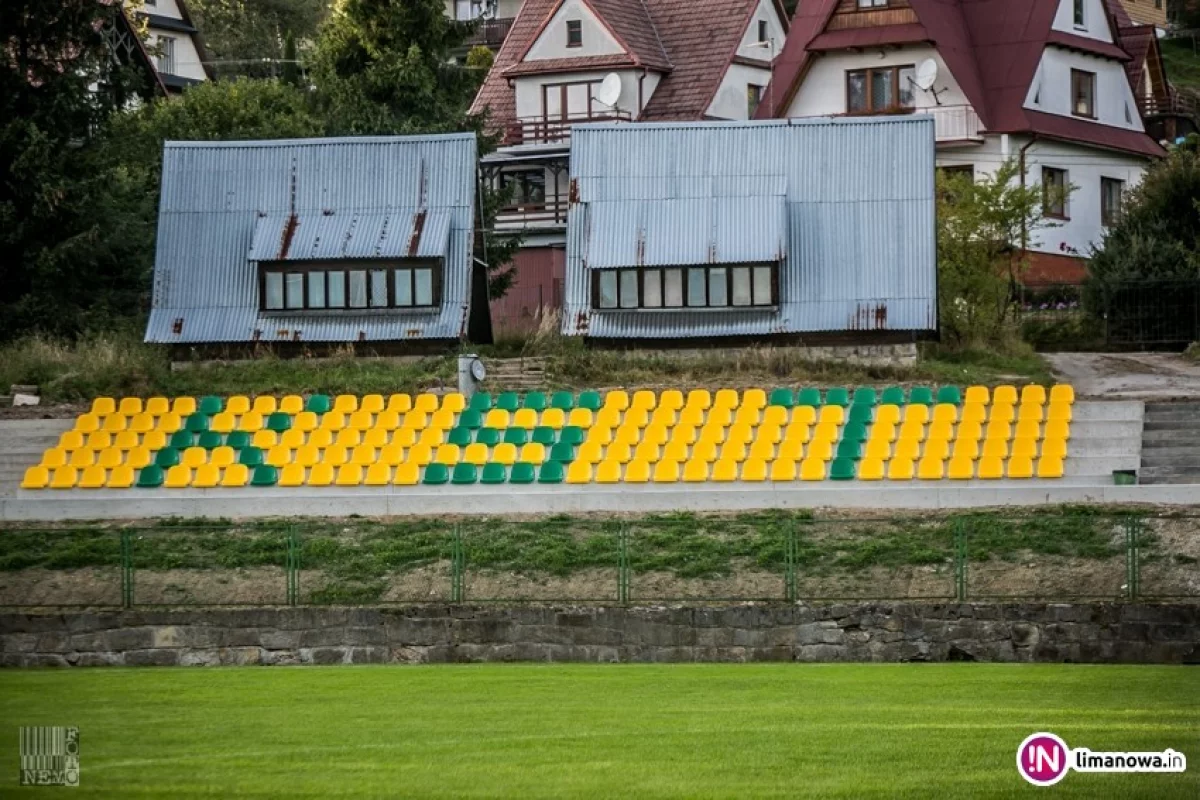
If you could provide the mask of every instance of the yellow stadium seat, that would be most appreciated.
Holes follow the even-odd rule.
[[[714,406],[707,413],[704,418],[704,426],[709,427],[727,427],[732,424],[734,417],[734,412],[728,408]]]
[[[466,398],[462,393],[454,392],[444,395],[439,409],[449,411],[452,413],[461,413],[466,407]],[[366,402],[368,398],[364,398],[364,403]],[[382,397],[380,401],[382,405]]]
[[[1031,420],[1022,420],[1017,423],[1014,434],[1014,438],[1021,439],[1029,439],[1036,440],[1040,439],[1041,433],[1041,426],[1037,421]]]
[[[832,459],[834,450],[833,442],[824,439],[818,440],[814,439],[807,447],[806,456],[806,460],[814,459],[826,462]]]
[[[362,440],[362,436],[360,430],[349,428],[344,428],[338,432],[334,440],[334,445],[345,447],[348,451],[360,445]]]
[[[445,443],[445,432],[439,428],[429,427],[421,431],[417,441],[423,444],[427,444],[434,448]]]
[[[367,445],[358,445],[353,448],[350,455],[349,463],[361,466],[366,466],[376,461],[376,452],[375,448]]]
[[[97,451],[89,447],[85,447],[70,452],[66,462],[66,465],[77,468],[82,468],[90,466],[95,463],[95,454]]]
[[[167,444],[167,434],[161,431],[151,431],[141,436],[141,447],[147,448],[152,451],[156,451],[165,448]]]
[[[726,443],[737,443],[748,444],[754,439],[754,431],[753,427],[747,424],[736,422],[727,429],[726,438]]]
[[[396,393],[389,396],[387,402],[386,410],[392,412],[399,414],[403,414],[411,410],[413,406],[411,395],[403,393]]]
[[[783,441],[794,441],[803,444],[807,443],[811,437],[811,429],[810,425],[802,421],[793,420],[784,431],[783,436]]]
[[[403,447],[410,447],[417,443],[417,435],[415,431],[411,429],[398,428],[391,433],[390,443],[399,445]]]
[[[101,468],[106,469],[118,466],[122,464],[124,459],[124,452],[115,446],[98,451],[96,455],[96,464]]]
[[[263,415],[256,411],[252,410],[239,418],[235,429],[252,433],[265,428],[265,420]]]
[[[1043,407],[1039,405],[1029,404],[1023,404],[1020,408],[1017,416],[1018,422],[1040,422],[1044,416]]]
[[[101,425],[101,420],[105,418],[89,413],[77,416],[73,429],[81,433],[86,434],[99,430]]]
[[[376,463],[367,465],[367,472],[362,482],[366,486],[388,486],[391,481],[391,468],[388,464]],[[381,402],[383,397],[379,397]]]
[[[112,434],[106,431],[96,431],[89,434],[85,441],[84,447],[94,451],[98,451],[113,446],[113,438]]]
[[[1047,438],[1041,442],[1039,455],[1042,457],[1049,457],[1066,458],[1068,449],[1066,440],[1061,438]]]
[[[952,460],[974,460],[979,458],[980,450],[980,446],[978,440],[966,439],[955,440],[952,450]],[[988,440],[991,441],[999,441],[997,440]]]
[[[78,478],[78,472],[77,468],[70,466],[62,466],[56,468],[52,471],[49,484],[49,488],[56,489],[69,489],[74,487]]]
[[[985,438],[989,440],[996,439],[1006,441],[1010,439],[1012,435],[1011,425],[1007,422],[994,421],[988,423]]]
[[[372,427],[374,422],[373,414],[361,410],[350,413],[347,418],[344,430],[349,430],[361,432]]]
[[[786,426],[789,422],[789,409],[779,406],[769,406],[764,409],[761,422],[762,425],[772,425],[778,427]]]
[[[368,394],[361,399],[358,410],[370,414],[377,414],[386,409],[386,402],[384,398],[381,394]],[[456,411],[462,409],[452,409]]]
[[[172,402],[171,411],[181,417],[189,416],[195,413],[197,408],[197,404],[194,397],[177,397]]]
[[[363,466],[359,464],[348,463],[338,467],[335,480],[335,485],[340,486],[356,486],[361,485],[363,478]]]
[[[815,427],[812,436],[812,441],[836,441],[840,436],[838,424],[830,422],[820,422]]]
[[[594,419],[593,413],[590,409],[582,408],[575,408],[570,411],[567,421],[567,425],[588,429],[593,425]]]
[[[718,408],[733,409],[739,405],[739,399],[737,391],[732,389],[721,389],[716,392],[713,399],[712,408]]]
[[[277,445],[268,450],[265,457],[265,461],[268,465],[280,468],[291,463],[291,450],[281,445]],[[194,450],[199,450],[203,453],[202,448],[188,448],[184,453],[184,463],[189,465],[188,452]]]
[[[147,413],[142,413],[130,417],[128,431],[140,434],[149,432],[155,429],[156,423],[156,418]]]
[[[623,411],[630,407],[630,398],[628,392],[621,390],[611,390],[604,395],[603,408],[618,411]]]
[[[769,472],[767,462],[760,459],[748,459],[742,463],[740,479],[747,482],[761,482],[766,481]]]
[[[384,444],[379,450],[377,461],[390,467],[395,467],[403,461],[405,456],[405,450],[403,446],[398,444]]]
[[[85,439],[84,434],[76,430],[70,430],[62,433],[59,438],[58,447],[64,450],[68,451],[80,448],[84,446]]]
[[[812,406],[799,406],[792,409],[790,420],[791,425],[799,423],[809,427],[817,422],[817,412]]]
[[[776,445],[769,439],[757,439],[751,443],[749,450],[748,459],[761,460],[767,462],[773,461],[775,457]]]
[[[726,438],[726,429],[719,425],[705,424],[699,431],[698,441],[716,444],[720,444],[724,442]]]
[[[491,409],[486,414],[483,422],[484,426],[493,428],[504,429],[510,426],[510,412],[503,409]]]
[[[23,489],[29,489],[38,490],[46,488],[50,482],[50,470],[43,466],[34,466],[26,469],[20,486]]]
[[[950,445],[947,439],[931,439],[925,443],[922,452],[922,458],[935,458],[943,461],[949,458],[950,452]]]
[[[342,394],[335,396],[333,404],[332,411],[344,414],[348,414],[352,413],[358,409],[358,398],[354,395]]]
[[[706,410],[712,406],[712,396],[708,390],[700,389],[694,389],[688,392],[686,400],[685,407],[690,408],[697,408],[701,410]]]
[[[444,430],[448,430],[455,426],[457,414],[447,409],[439,409],[431,414],[428,423],[429,427]]]
[[[122,398],[117,408],[117,413],[127,417],[142,413],[143,409],[141,398],[131,397]]]
[[[762,409],[759,407],[742,405],[738,407],[733,418],[733,425],[739,425],[754,426],[758,425],[762,417]]]
[[[135,477],[135,468],[128,465],[123,465],[114,468],[109,471],[105,484],[105,488],[120,489],[125,489],[130,488],[134,485]]]
[[[779,424],[770,424],[764,423],[757,428],[754,438],[755,441],[768,441],[775,445],[783,440],[783,431]]]
[[[335,432],[343,429],[346,424],[346,414],[335,411],[331,411],[322,415],[319,425],[320,429],[329,430]],[[423,428],[423,419],[421,426]]]
[[[251,410],[251,401],[247,396],[241,395],[234,395],[227,398],[224,404],[224,411],[221,413],[227,413],[231,415],[238,416],[247,413]]]
[[[982,423],[986,421],[987,415],[987,411],[985,405],[968,403],[963,406],[961,417],[961,422],[969,422]]]
[[[738,480],[739,462],[728,460],[718,460],[713,464],[711,480],[715,482],[731,482]]]
[[[767,396],[765,390],[761,388],[753,388],[744,390],[741,401],[741,407],[750,406],[760,408],[764,408],[767,404]]]
[[[623,479],[625,483],[647,483],[650,479],[652,468],[648,462],[635,459],[629,462],[625,467]]]
[[[393,477],[393,483],[396,485],[403,485],[408,486],[415,485],[419,482],[421,466],[410,461],[399,464],[396,468]]]
[[[1069,405],[1073,404],[1075,400],[1075,393],[1072,385],[1066,384],[1057,384],[1050,389],[1049,399],[1051,403],[1063,403]]]
[[[899,459],[912,461],[916,461],[920,455],[921,447],[920,443],[911,439],[899,439],[894,445],[891,460]]]
[[[696,426],[691,424],[681,424],[672,429],[671,428],[669,441],[679,443],[685,445],[690,445],[698,441],[698,431]]]
[[[687,483],[701,483],[708,481],[709,465],[706,461],[693,458],[684,463],[683,470],[682,480]]]
[[[603,446],[611,443],[614,438],[614,429],[609,427],[604,426],[598,427],[595,426],[587,431],[585,441],[595,443]]]
[[[651,464],[658,462],[661,456],[660,446],[657,442],[642,440],[636,447],[634,454],[634,460],[639,460]]]
[[[735,441],[726,441],[720,448],[719,460],[740,463],[746,460],[747,454],[747,448],[745,442]]]
[[[116,412],[117,406],[115,399],[111,397],[98,397],[93,400],[91,407],[90,413],[99,417],[102,417]]]
[[[278,444],[278,434],[274,431],[263,429],[254,433],[251,439],[251,444],[255,447],[261,450],[266,450]]]
[[[973,440],[978,441],[983,438],[983,429],[980,422],[975,421],[971,422],[960,422],[956,429],[955,434],[955,440]]]
[[[173,412],[159,416],[156,426],[156,431],[169,435],[181,429],[183,424],[181,417]]]
[[[128,418],[118,412],[118,413],[107,415],[100,429],[112,433],[121,431],[126,429],[128,425]]]
[[[956,456],[950,460],[948,468],[948,477],[953,480],[968,480],[974,477],[975,462],[970,458]]]
[[[322,460],[322,450],[311,444],[306,444],[296,448],[291,458],[290,463],[294,463],[304,467],[311,467]]]
[[[337,465],[331,463],[321,462],[311,467],[308,472],[306,483],[309,486],[323,487],[332,485],[334,481]]]
[[[833,405],[826,405],[821,408],[818,417],[818,424],[832,424],[839,427],[845,420],[845,414],[844,410],[841,406]]]
[[[776,460],[782,460],[787,459],[799,462],[803,457],[804,446],[801,442],[793,440],[785,440],[779,444],[776,454]]]
[[[622,411],[608,406],[602,408],[596,413],[594,421],[594,427],[605,427],[616,428],[622,423]],[[536,412],[532,412],[532,424],[528,425],[522,425],[518,422],[521,411],[517,411],[517,416],[514,420],[514,425],[525,427],[531,427],[536,424]]]
[[[945,475],[945,463],[943,459],[934,457],[934,458],[926,456],[921,459],[918,465],[918,477],[922,480],[942,480]]]
[[[162,416],[170,411],[170,402],[166,397],[158,396],[147,398],[144,409],[144,412],[156,418]]]
[[[881,463],[890,459],[892,447],[891,443],[885,439],[877,439],[873,438],[868,440],[865,450],[864,458],[877,460]]]
[[[1038,461],[1037,466],[1037,477],[1043,479],[1055,479],[1062,478],[1064,474],[1063,459],[1059,457],[1043,455]]]
[[[648,443],[656,445],[664,445],[670,438],[670,434],[666,425],[658,424],[652,422],[642,433],[639,443]]]
[[[869,441],[881,441],[889,443],[894,442],[897,438],[897,431],[895,423],[877,421],[871,427],[868,437]]]
[[[676,411],[684,407],[684,397],[682,391],[675,389],[669,389],[661,392],[658,401],[657,408],[667,408]]]
[[[460,461],[461,455],[460,446],[452,444],[442,444],[437,447],[434,457],[434,462],[437,463],[452,466],[456,464]]]
[[[164,487],[169,488],[186,488],[191,484],[192,476],[192,469],[186,465],[180,464],[169,468],[166,473],[164,483]]]
[[[925,405],[918,404],[905,406],[903,420],[904,424],[913,423],[917,423],[923,425],[929,422],[929,408]]]
[[[632,446],[625,442],[615,441],[607,446],[604,460],[609,461],[615,461],[621,464],[625,464],[632,460]]]
[[[681,477],[681,466],[680,462],[671,460],[660,460],[654,467],[651,480],[655,483],[676,483],[680,481]]]
[[[1043,433],[1043,439],[1053,439],[1070,440],[1070,426],[1068,422],[1061,420],[1051,420],[1046,423]]]
[[[1045,405],[1047,396],[1046,390],[1042,385],[1030,384],[1023,387],[1020,394],[1020,404],[1025,405],[1030,404]]]
[[[408,429],[416,431],[420,431],[425,429],[429,421],[429,414],[421,410],[413,409],[405,413],[402,419],[401,426],[402,429]]]
[[[462,462],[479,466],[481,466],[488,462],[489,449],[487,445],[479,443],[472,443],[464,448],[462,455]]]
[[[699,407],[687,406],[679,412],[678,424],[698,427],[703,424],[707,415],[706,410]]]
[[[560,430],[565,424],[565,414],[562,409],[554,408],[549,408],[542,412],[539,422],[540,426],[549,427],[555,430]]]
[[[986,386],[974,385],[967,388],[964,394],[964,403],[969,405],[976,404],[986,406],[990,401],[990,394],[989,390]]]
[[[294,416],[290,430],[305,433],[312,431],[318,428],[320,421],[316,414],[310,411],[302,411]]]
[[[532,442],[525,444],[521,448],[519,461],[535,464],[541,464],[545,461],[546,455],[546,450],[543,444]]]
[[[1071,404],[1061,403],[1051,403],[1047,410],[1046,419],[1054,421],[1071,421],[1073,416]]]
[[[712,442],[701,442],[699,441],[692,446],[691,450],[690,459],[696,461],[700,461],[706,463],[710,463],[716,460],[717,456],[717,445]]]
[[[1018,437],[1012,440],[1011,457],[1015,459],[1020,457],[1033,458],[1037,456],[1038,452],[1038,444],[1035,438]]]
[[[887,424],[898,425],[901,421],[901,411],[899,406],[891,404],[877,406],[874,420],[876,424]]]
[[[1007,472],[1007,477],[1011,479],[1028,479],[1033,477],[1033,461],[1032,457],[1024,455],[1015,455],[1008,461]]]
[[[222,474],[220,485],[227,488],[238,488],[246,486],[249,481],[249,470],[247,466],[242,464],[232,464],[225,469]]]
[[[943,403],[939,404],[934,407],[932,420],[935,424],[940,422],[955,423],[958,418],[958,409],[955,405]]]
[[[885,473],[885,467],[884,460],[880,458],[876,458],[868,456],[859,463],[857,478],[864,481],[878,481],[883,480]]]
[[[284,396],[279,402],[278,407],[278,411],[289,415],[296,416],[304,412],[304,399],[298,395],[293,394]]]
[[[212,464],[204,464],[196,468],[192,479],[191,486],[195,488],[213,488],[219,485],[221,474],[220,468]]]
[[[913,480],[915,476],[914,459],[910,458],[906,458],[894,457],[887,465],[887,479],[893,481],[908,481]],[[941,461],[935,461],[940,470]]]
[[[518,453],[516,445],[511,443],[499,443],[493,450],[491,461],[509,466],[516,462]]]
[[[685,442],[672,440],[668,442],[663,446],[663,450],[661,456],[661,461],[674,461],[681,462],[686,461],[688,457],[689,447]]]
[[[124,465],[134,469],[141,469],[149,465],[152,461],[152,449],[145,447],[131,448],[126,454]]]
[[[801,481],[821,481],[825,479],[826,461],[820,458],[808,457],[801,463],[799,476]]]
[[[508,427],[517,427],[529,429],[537,426],[538,422],[538,412],[533,409],[519,409],[512,414]],[[498,409],[494,409],[488,412],[489,417],[497,411],[501,411],[493,418],[497,420],[505,418],[501,414],[507,415],[508,413]]]
[[[993,390],[992,399],[993,406],[998,405],[1016,405],[1018,401],[1018,393],[1016,387],[1011,385],[1002,385],[997,387]]]
[[[629,408],[634,409],[652,410],[656,407],[657,401],[657,397],[653,391],[645,390],[635,391],[632,397]]]
[[[392,436],[388,430],[382,429],[376,427],[363,432],[361,444],[376,448],[380,448],[389,444]]]
[[[1012,422],[1016,418],[1015,407],[1010,404],[993,404],[990,408],[988,418],[989,422]]]
[[[348,451],[346,447],[335,444],[321,451],[321,463],[336,467],[349,462]]]
[[[978,478],[986,480],[994,480],[1003,478],[1005,470],[1004,465],[1004,459],[999,457],[990,457],[986,456],[980,460],[978,470]]]
[[[569,484],[586,484],[592,482],[593,474],[593,467],[591,463],[579,460],[570,463],[566,473],[565,482]]]
[[[233,463],[237,459],[237,454],[233,448],[225,445],[212,449],[209,458],[209,463],[221,468],[226,467]]]
[[[103,488],[106,482],[107,474],[105,468],[98,466],[91,466],[82,470],[77,485],[78,488],[89,489],[94,489]]]
[[[925,424],[917,421],[906,421],[900,426],[899,439],[908,439],[919,442],[923,441],[925,437]]]
[[[599,463],[595,471],[595,482],[606,484],[618,483],[621,478],[622,466],[619,462],[606,460]]]
[[[631,408],[624,413],[621,422],[621,427],[635,427],[639,429],[643,428],[647,426],[650,418],[649,413],[646,409],[636,408]]]
[[[797,462],[792,459],[778,459],[771,463],[769,476],[771,481],[776,482],[785,482],[796,481],[798,474]]]

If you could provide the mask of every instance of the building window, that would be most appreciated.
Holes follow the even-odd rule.
[[[354,269],[335,269],[328,265],[311,265],[300,262],[263,262],[260,266],[261,295],[260,308],[264,311],[281,311],[431,308],[438,305],[441,280],[441,264],[434,261],[414,261],[401,266],[386,264],[370,264]]]
[[[566,21],[567,39],[566,46],[570,48],[578,47],[582,47],[582,32],[580,20],[570,20]]]
[[[760,43],[769,42],[769,35],[768,22],[764,20],[758,20],[758,36],[757,41]]]
[[[500,176],[502,192],[511,193],[507,202],[511,205],[540,205],[546,202],[546,173],[544,169],[502,172]]]
[[[158,72],[165,74],[176,74],[175,49],[176,40],[174,37],[158,36],[157,41],[159,52],[157,60]]]
[[[1095,91],[1096,77],[1095,73],[1072,69],[1071,74],[1072,98],[1072,113],[1076,116],[1091,118],[1095,118]]]
[[[914,107],[913,89],[915,70],[911,65],[850,71],[846,72],[847,110],[849,114],[878,114],[911,111]]]
[[[1085,28],[1085,0],[1074,0],[1074,26],[1078,28]]]
[[[1101,216],[1102,224],[1107,227],[1115,225],[1119,219],[1121,214],[1125,181],[1116,179],[1101,177]]]
[[[762,85],[748,84],[747,89],[747,107],[748,111],[747,118],[752,119],[761,100],[763,88]]]
[[[1043,212],[1044,216],[1064,219],[1068,218],[1067,196],[1068,188],[1068,174],[1066,170],[1047,167],[1042,167],[1043,185]]]
[[[884,8],[888,6],[888,0],[857,0],[857,7],[861,9]]]
[[[633,309],[736,308],[770,307],[776,304],[777,265],[726,265],[679,268],[653,268],[605,269],[593,271],[593,307],[603,310]]]
[[[494,14],[494,4],[486,0],[456,0],[455,5],[455,18],[460,21],[471,21],[482,18],[491,18]]]

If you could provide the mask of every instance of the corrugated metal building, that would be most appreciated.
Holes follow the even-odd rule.
[[[568,216],[564,334],[613,339],[673,339],[867,331],[932,331],[937,329],[934,159],[934,122],[927,115],[877,118],[575,126],[571,156],[572,202]]]
[[[447,135],[234,142],[169,142],[165,144],[152,309],[145,341],[159,343],[242,343],[259,341],[356,342],[459,339],[464,333],[469,312],[477,142],[473,133]]]

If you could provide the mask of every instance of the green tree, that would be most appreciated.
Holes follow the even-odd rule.
[[[280,60],[286,59],[286,39],[290,32],[302,50],[315,39],[319,25],[328,12],[329,0],[189,0],[189,8],[193,13],[195,23],[202,33],[219,77],[271,77],[283,74]]]
[[[1031,232],[1043,225],[1041,188],[1021,186],[1018,182],[1019,169],[1015,162],[1009,161],[1001,165],[995,174],[975,180],[961,175],[938,174],[937,228],[938,286],[941,333],[948,343],[964,347],[993,345],[1005,341],[1011,322],[1013,288],[1028,265],[1022,246]]]
[[[301,86],[300,72],[298,60],[298,53],[294,35],[290,31],[285,35],[283,54],[283,59],[281,67],[281,78],[284,83],[297,87]]]

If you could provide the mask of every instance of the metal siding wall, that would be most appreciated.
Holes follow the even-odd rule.
[[[582,202],[569,210],[564,333],[627,338],[672,338],[881,329],[936,330],[936,273],[933,121],[926,116],[900,118],[681,124],[583,125],[574,127],[570,170]],[[582,257],[588,240],[603,241],[611,234],[583,212],[587,201],[648,200],[699,195],[702,187],[731,196],[764,193],[763,187],[777,185],[786,180],[788,241],[781,270],[779,311],[591,312],[588,270]],[[749,239],[763,236],[764,227],[747,219],[744,227],[730,226]]]
[[[298,337],[305,341],[377,341],[416,338],[457,339],[463,331],[469,304],[477,141],[472,133],[440,136],[368,137],[237,143],[169,143],[165,144],[152,310],[145,339],[152,343],[251,342],[257,329],[264,340]],[[423,203],[429,212],[418,255],[446,254],[441,309],[430,313],[306,315],[259,315],[257,269],[249,253],[260,218],[286,217],[291,208],[293,170],[295,175],[295,212],[320,218],[326,210],[334,212],[309,240],[297,229],[297,246],[323,252],[329,237],[344,236],[351,217],[379,215],[395,208],[405,242],[411,231],[411,211],[421,203],[422,174],[427,193]],[[175,319],[184,319],[182,334],[172,333]]]

